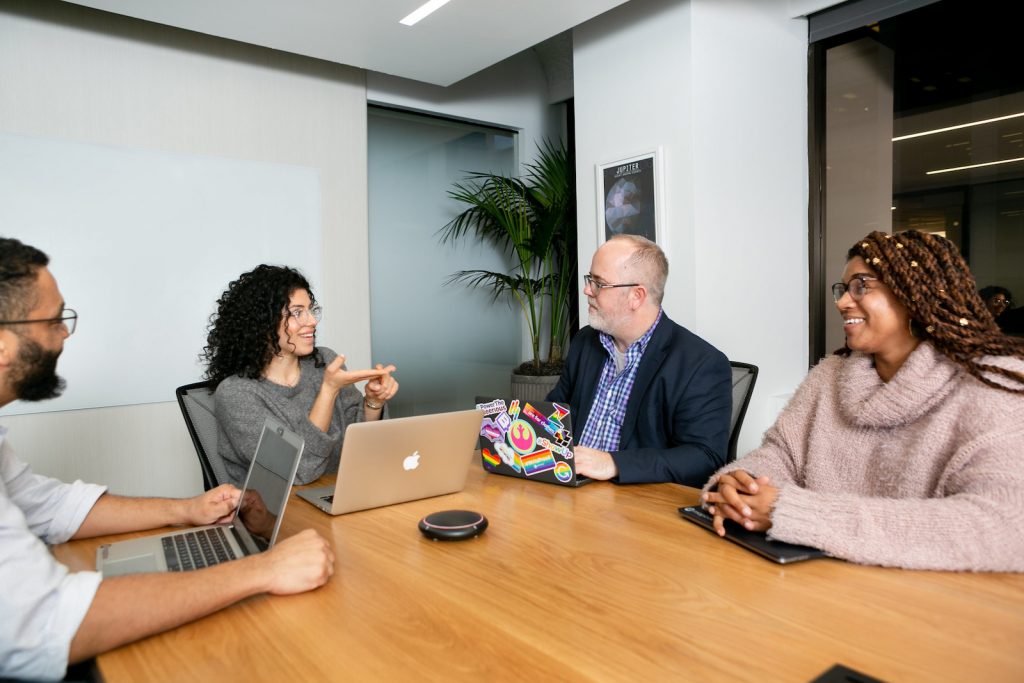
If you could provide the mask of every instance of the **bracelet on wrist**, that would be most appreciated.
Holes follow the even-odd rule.
[[[364,404],[365,408],[372,410],[381,410],[384,406],[385,402],[383,401],[375,403],[368,398],[364,398]]]

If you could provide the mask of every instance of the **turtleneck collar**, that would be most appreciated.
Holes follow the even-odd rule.
[[[957,384],[961,370],[927,342],[921,342],[888,383],[883,382],[876,372],[871,355],[854,352],[843,365],[837,387],[840,410],[845,418],[859,426],[880,428],[900,426],[915,421],[944,399]]]

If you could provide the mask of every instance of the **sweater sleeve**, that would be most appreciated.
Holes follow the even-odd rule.
[[[937,497],[896,499],[817,493],[795,485],[783,486],[773,512],[770,536],[783,541],[819,547],[831,555],[856,562],[914,569],[991,571],[1024,571],[1024,525],[1019,524],[1018,511],[1024,507],[1024,463],[1020,456],[1020,446],[1024,441],[1024,425],[1019,424],[995,438],[990,435],[965,445],[948,464]]]
[[[774,486],[781,486],[788,483],[801,483],[808,441],[806,432],[813,427],[815,411],[820,395],[830,383],[825,375],[837,371],[838,362],[830,359],[816,366],[803,381],[772,427],[766,432],[761,446],[743,457],[723,467],[715,473],[703,488],[705,492],[716,487],[720,475],[742,469],[754,476],[768,476]]]

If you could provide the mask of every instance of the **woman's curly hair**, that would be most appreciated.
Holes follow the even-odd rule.
[[[316,303],[308,281],[301,273],[293,268],[263,264],[233,280],[218,301],[216,313],[211,314],[206,346],[199,359],[207,365],[205,377],[216,384],[231,376],[257,379],[275,355],[281,351],[278,339],[278,330],[293,292],[302,288],[309,293],[311,304]],[[323,364],[318,351],[314,351],[314,359],[318,366]]]
[[[984,356],[1008,356],[1024,358],[1024,341],[1004,334],[997,325],[976,288],[976,284],[968,266],[954,244],[941,236],[912,230],[892,235],[875,230],[848,251],[848,259],[860,256],[909,312],[912,332],[933,345],[937,350],[985,384],[1014,393],[1024,393],[1024,374],[984,362]],[[1012,388],[991,379],[986,374],[999,375],[1017,386]],[[849,349],[841,349],[838,353],[849,354]]]

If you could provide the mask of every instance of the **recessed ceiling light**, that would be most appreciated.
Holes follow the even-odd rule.
[[[412,26],[441,7],[448,3],[450,0],[430,0],[399,21],[402,25]]]
[[[1024,161],[1024,157],[1018,157],[1020,158],[1009,159],[983,163],[969,165],[944,169],[935,170],[926,172],[926,175],[931,175],[956,171],[1003,164]]]
[[[893,143],[894,142],[934,134],[980,125],[991,123],[1024,116],[1024,112],[1014,114],[971,122],[948,127],[920,132],[892,138]]]

